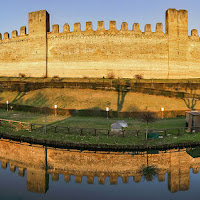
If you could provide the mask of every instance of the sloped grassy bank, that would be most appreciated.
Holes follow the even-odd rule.
[[[131,92],[127,93],[119,93],[115,91],[109,91],[86,89],[73,89],[65,88],[61,89],[53,88],[47,88],[28,92],[26,93],[22,92],[10,91],[0,92],[0,103],[6,103],[6,101],[12,104],[16,104],[29,106],[44,107],[54,108],[55,103],[59,108],[73,109],[80,110],[88,109],[99,110],[105,110],[106,107],[108,107],[113,111],[132,112],[139,111],[143,111],[147,109],[150,111],[160,111],[161,107],[163,107],[167,110],[184,110],[189,109],[183,99],[171,98],[170,97],[151,95]],[[200,102],[196,102],[196,109],[200,108]]]

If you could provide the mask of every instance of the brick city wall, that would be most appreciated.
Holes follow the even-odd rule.
[[[156,28],[156,32],[152,32],[150,23],[145,26],[145,32],[141,32],[139,24],[133,23],[133,30],[128,30],[128,24],[124,21],[121,26],[121,30],[116,30],[116,21],[111,21],[109,30],[105,30],[103,21],[98,22],[98,27],[95,32],[92,27],[92,22],[86,22],[86,31],[81,31],[81,23],[74,24],[74,31],[70,33],[70,28],[68,24],[64,25],[62,34],[59,31],[59,25],[54,25],[51,33],[49,26],[49,15],[45,10],[29,13],[29,34],[26,33],[26,27],[21,27],[19,37],[17,31],[12,31],[12,37],[10,38],[8,33],[5,33],[3,39],[0,34],[0,76],[17,76],[21,73],[27,76],[40,77],[46,76],[73,77],[106,77],[109,73],[113,73],[115,77],[128,78],[132,78],[139,73],[145,78],[194,78],[200,76],[200,72],[198,69],[200,66],[200,46],[198,33],[196,29],[191,30],[191,36],[188,36],[188,12],[185,10],[170,9],[166,11],[166,33],[163,33],[163,27],[161,23],[157,23]]]

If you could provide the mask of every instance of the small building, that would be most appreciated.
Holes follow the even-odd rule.
[[[193,131],[197,132],[200,131],[200,111],[194,110],[196,111],[186,111],[186,116],[185,120],[187,129],[188,127],[187,131],[189,132],[193,132]]]

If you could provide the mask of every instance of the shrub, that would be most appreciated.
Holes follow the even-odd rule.
[[[107,74],[107,78],[110,79],[114,79],[115,78],[115,74],[112,72],[110,72]]]
[[[45,75],[43,75],[42,78],[47,78],[47,76]]]
[[[51,80],[52,82],[57,81],[62,81],[62,77],[61,79],[58,75],[54,75]]]
[[[19,77],[24,78],[26,77],[26,74],[23,73],[19,73]]]
[[[136,74],[135,77],[136,80],[140,80],[143,79],[143,75],[139,74]]]

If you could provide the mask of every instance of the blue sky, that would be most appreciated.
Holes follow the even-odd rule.
[[[10,0],[1,2],[0,7],[0,33],[8,32],[10,33],[14,30],[20,30],[20,27],[26,25],[28,29],[28,13],[39,10],[47,10],[50,15],[50,24],[60,24],[60,31],[62,31],[62,28],[65,23],[69,23],[70,27],[70,30],[73,30],[73,25],[77,22],[81,22],[81,29],[84,30],[86,21],[92,21],[94,31],[97,27],[97,22],[103,20],[107,29],[108,29],[109,25],[109,21],[113,20],[117,21],[117,28],[120,29],[121,24],[123,21],[128,22],[129,28],[131,31],[133,23],[139,23],[143,32],[145,24],[152,24],[152,31],[155,31],[155,25],[159,22],[163,23],[163,27],[165,27],[165,11],[169,8],[184,9],[188,10],[189,14],[189,35],[192,28],[196,28],[200,32],[200,1],[198,0],[70,0]]]

